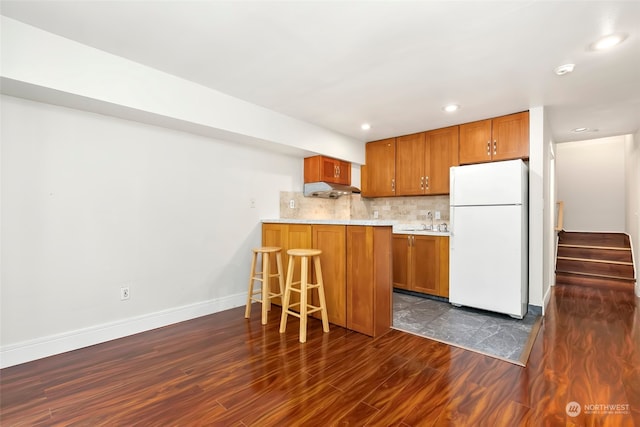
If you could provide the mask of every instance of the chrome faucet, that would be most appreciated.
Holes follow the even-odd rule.
[[[430,221],[430,225],[429,230],[433,230],[434,228],[433,219],[433,215],[431,211],[428,211],[427,216]]]

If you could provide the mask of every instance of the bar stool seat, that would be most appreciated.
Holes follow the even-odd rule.
[[[283,296],[283,273],[281,247],[259,247],[251,249],[253,253],[252,258],[248,294],[245,312],[245,318],[250,318],[252,301],[260,302],[262,305],[262,311],[261,322],[264,326],[267,322],[268,312],[271,308],[271,299]],[[272,292],[270,288],[270,279],[278,276],[279,292]],[[273,273],[270,272],[270,255],[275,255],[277,271]],[[262,271],[256,272],[257,259],[260,254],[262,255]],[[261,286],[258,290],[254,290],[254,281],[262,282]]]
[[[324,332],[329,332],[329,326],[321,268],[320,258],[321,250],[315,249],[291,249],[287,251],[288,257],[288,268],[282,310],[280,329],[280,333],[286,332],[287,316],[292,315],[300,318],[299,342],[303,343],[306,342],[307,320],[307,315],[317,311],[321,312],[322,323]],[[294,282],[293,279],[295,259],[297,257],[301,258],[301,280]],[[308,303],[308,290],[317,289],[319,300],[319,307]],[[316,277],[317,283],[310,283],[309,279],[309,259],[312,258]],[[300,294],[300,302],[294,303],[290,303],[291,299],[291,292],[296,292]],[[299,313],[290,309],[297,306],[300,309]],[[299,285],[297,288],[292,285]]]

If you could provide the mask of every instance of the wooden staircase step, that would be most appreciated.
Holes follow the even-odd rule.
[[[556,263],[556,285],[572,285],[622,290],[634,292],[635,282],[635,275],[630,243],[628,235],[621,233],[563,232],[559,232]]]
[[[634,278],[625,277],[621,277],[616,275],[610,275],[594,273],[590,273],[582,271],[557,270],[555,274],[562,273],[573,275],[577,275],[587,277],[607,279],[613,280],[626,281],[630,281],[635,282]]]
[[[598,249],[616,251],[623,251],[630,252],[630,248],[628,247],[601,246],[587,245],[569,244],[565,244],[559,243],[558,246],[561,247],[571,248],[594,249]]]
[[[559,243],[563,244],[586,245],[590,246],[613,247],[630,247],[629,238],[625,233],[605,233],[583,232],[566,232],[564,231],[559,233]]]
[[[604,248],[600,247],[596,248],[590,247],[571,245],[558,245],[557,257],[562,257],[599,260],[610,261],[625,262],[632,263],[632,255],[630,249],[608,248]]]
[[[601,259],[581,258],[570,257],[558,256],[558,259],[573,261],[598,263],[618,265],[633,266],[633,262],[623,261],[605,260]]]
[[[570,285],[606,289],[610,289],[634,293],[635,281],[626,279],[612,278],[591,275],[574,272],[556,272],[556,285]]]
[[[633,264],[624,263],[624,264],[608,262],[594,262],[593,260],[565,259],[558,257],[555,270],[565,272],[579,272],[594,275],[600,275],[608,277],[615,277],[623,279],[634,279],[634,269]]]

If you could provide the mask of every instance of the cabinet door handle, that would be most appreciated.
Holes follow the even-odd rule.
[[[429,189],[429,178],[427,175],[425,178],[425,188],[428,189]]]
[[[392,179],[391,182],[391,189],[394,193],[395,191],[395,179]]]
[[[422,176],[420,180],[420,189],[423,190],[424,188],[424,177]]]
[[[497,153],[497,142],[495,139],[493,142],[493,154],[496,155]]]
[[[487,141],[487,155],[490,156],[491,154],[491,141]]]

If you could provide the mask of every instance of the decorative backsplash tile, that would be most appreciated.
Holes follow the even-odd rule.
[[[344,196],[337,199],[331,199],[304,197],[302,192],[280,192],[280,218],[287,219],[342,219],[344,220],[351,219],[350,209],[351,203],[350,198],[354,196]],[[289,207],[292,200],[294,208]]]
[[[449,223],[449,195],[435,196],[395,197],[381,198],[364,198],[357,194],[341,197],[337,199],[328,199],[304,197],[302,192],[280,192],[280,217],[284,219],[369,219],[394,220],[406,223],[425,223],[428,219],[428,210],[434,214],[434,223],[439,224],[443,222]],[[435,219],[436,210],[440,212],[440,220]],[[293,199],[294,208],[290,208],[290,203]]]

